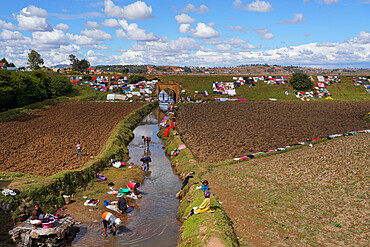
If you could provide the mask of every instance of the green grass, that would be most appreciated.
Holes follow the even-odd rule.
[[[96,91],[90,88],[90,85],[85,84],[81,86],[73,85],[72,91],[65,96],[58,97],[53,99],[48,99],[41,102],[34,103],[23,107],[10,110],[0,113],[0,122],[5,121],[9,121],[15,118],[19,117],[24,116],[36,110],[49,108],[49,107],[54,105],[60,102],[65,102],[88,101],[98,101],[102,100],[105,101],[106,99],[107,92]]]
[[[211,99],[216,97],[243,98],[253,101],[265,101],[270,99],[268,98],[275,98],[282,101],[301,101],[294,96],[294,89],[289,84],[277,85],[268,85],[263,82],[258,82],[255,87],[249,88],[249,85],[244,85],[236,89],[237,96],[229,97],[227,95],[213,94],[213,90],[212,85],[213,81],[231,82],[233,77],[238,77],[241,75],[163,75],[158,76],[161,80],[167,82],[171,80],[178,83],[187,91],[187,95],[194,96],[195,91],[204,92],[205,90],[209,93],[209,97],[203,97],[198,95],[197,99]],[[352,86],[352,76],[341,76],[342,82],[330,85],[327,88],[332,95],[333,100],[338,101],[355,101],[370,100],[370,96],[366,91],[363,86]],[[309,98],[314,101],[326,101],[325,99],[321,99]],[[284,91],[288,91],[291,95],[285,95]]]

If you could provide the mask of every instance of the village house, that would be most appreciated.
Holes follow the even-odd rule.
[[[7,65],[4,63],[0,63],[0,69],[2,69],[6,70],[7,69]]]

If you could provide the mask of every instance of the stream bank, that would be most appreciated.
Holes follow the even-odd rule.
[[[178,246],[238,246],[239,244],[230,219],[227,215],[221,204],[212,193],[211,199],[211,208],[215,209],[215,213],[204,213],[192,216],[188,219],[184,221],[180,231],[180,237]],[[204,199],[203,191],[195,189],[197,186],[201,186],[202,181],[207,179],[207,171],[212,168],[212,164],[202,163],[198,163],[195,159],[190,149],[186,148],[181,150],[177,156],[171,157],[171,164],[180,178],[184,179],[187,173],[191,171],[195,171],[194,178],[189,179],[189,185],[185,186],[180,192],[178,197],[182,199],[177,214],[178,219],[188,214],[192,208],[201,204]],[[164,132],[165,128],[161,128],[158,134],[165,142],[165,149],[167,154],[171,156],[171,151],[178,148],[181,145],[185,145],[182,141],[180,136],[176,130],[170,130],[168,137],[164,137]],[[198,183],[192,186],[192,183]],[[212,183],[210,186],[212,192]]]
[[[28,218],[32,211],[32,204],[36,201],[40,203],[43,210],[47,212],[54,212],[56,204],[59,207],[63,205],[64,201],[62,197],[63,194],[71,195],[76,192],[79,188],[84,187],[96,177],[96,173],[101,171],[106,168],[112,158],[119,160],[127,160],[128,154],[127,145],[133,137],[133,130],[141,121],[145,116],[149,114],[158,103],[153,102],[138,109],[126,117],[115,127],[99,155],[86,164],[80,170],[67,171],[63,171],[52,176],[38,180],[33,177],[18,173],[13,176],[20,180],[16,186],[21,192],[19,196],[11,197],[0,194],[0,205],[8,204],[7,210],[0,210],[0,246],[3,244],[8,247],[11,243],[8,232],[17,222],[22,221]],[[28,179],[22,180],[23,176]]]
[[[102,201],[107,199],[111,201],[119,199],[112,195],[104,194],[109,189],[109,185],[98,182],[82,194],[92,196],[97,192],[101,201],[96,208],[89,209],[85,207],[81,206],[78,215],[85,214],[92,217],[82,217],[83,221],[79,226],[80,230],[71,246],[85,246],[93,244],[97,246],[177,246],[178,240],[180,225],[176,218],[178,208],[180,203],[174,196],[178,191],[181,186],[181,182],[176,174],[172,170],[170,162],[163,149],[163,142],[156,136],[159,130],[157,117],[160,116],[158,111],[150,114],[141,121],[141,125],[134,130],[134,137],[127,147],[130,155],[130,160],[126,163],[133,164],[141,164],[140,159],[144,156],[149,155],[153,161],[150,164],[150,171],[143,172],[139,167],[127,168],[110,168],[103,173],[108,179],[107,183],[111,182],[115,182],[114,188],[124,187],[130,180],[134,182],[143,181],[139,189],[142,193],[142,199],[134,200],[128,200],[129,206],[134,207],[130,209],[128,214],[120,215],[105,208]],[[116,216],[122,218],[122,224],[118,227],[118,231],[116,236],[103,237],[103,226],[101,222],[101,214],[105,211],[111,212]],[[149,149],[143,146],[142,135],[148,136],[152,137]],[[72,204],[67,206],[66,212],[73,213]],[[129,170],[132,173],[123,177],[122,173]],[[77,207],[83,203],[79,198],[76,203]]]

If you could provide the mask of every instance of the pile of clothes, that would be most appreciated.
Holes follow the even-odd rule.
[[[304,92],[299,92],[295,91],[295,96],[303,101],[307,101],[311,100],[308,98],[322,98],[330,100],[333,100],[332,96],[326,88],[321,88],[315,87],[314,91]]]
[[[21,192],[17,189],[0,189],[2,194],[5,196],[11,195],[9,196],[15,196],[19,194]]]

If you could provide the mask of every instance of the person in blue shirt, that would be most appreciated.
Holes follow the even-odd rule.
[[[208,191],[209,191],[209,185],[207,180],[204,180],[202,183],[202,188],[201,189],[203,192]]]

